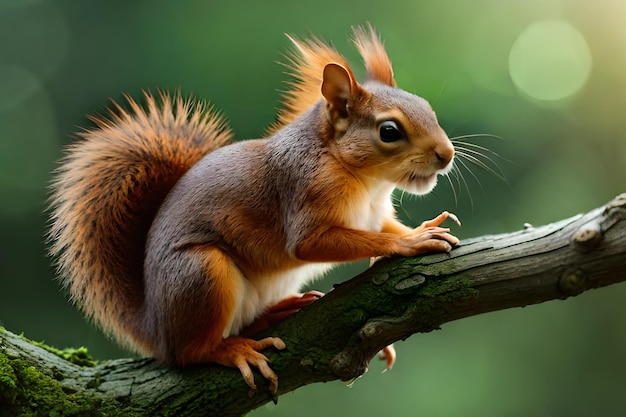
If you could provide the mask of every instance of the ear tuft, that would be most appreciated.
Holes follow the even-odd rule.
[[[323,80],[323,72],[326,65],[333,62],[345,67],[349,67],[344,57],[333,47],[324,43],[317,38],[312,36],[307,40],[300,40],[288,35],[296,50],[288,56],[288,61],[286,65],[294,79],[289,85],[289,89],[284,94],[284,107],[279,113],[277,122],[270,127],[269,133],[275,132],[286,125],[293,122],[321,98],[320,90]]]
[[[268,130],[268,134],[272,134],[294,121],[303,114],[323,96],[333,112],[328,115],[336,121],[346,116],[350,98],[362,97],[366,92],[355,80],[353,73],[345,59],[334,47],[324,43],[315,37],[303,40],[288,36],[295,47],[295,51],[288,55],[286,66],[294,79],[288,83],[289,87],[284,94],[283,107],[279,112],[277,120]],[[368,24],[366,28],[354,28],[354,42],[364,60],[367,71],[367,79],[374,80],[390,86],[395,86],[391,65],[383,46],[372,26]],[[346,83],[346,76],[350,81]]]
[[[366,67],[368,80],[374,80],[390,86],[395,87],[396,85],[394,78],[393,71],[390,61],[382,43],[371,24],[368,23],[367,28],[357,27],[353,28],[354,39],[354,43],[362,57]]]

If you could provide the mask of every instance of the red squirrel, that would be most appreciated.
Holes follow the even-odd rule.
[[[434,188],[438,175],[450,171],[455,150],[427,101],[396,87],[390,62],[380,39],[371,27],[354,29],[354,42],[366,65],[366,79],[359,84],[346,60],[333,48],[314,38],[304,41],[291,39],[297,50],[290,62],[295,78],[278,119],[264,138],[231,143],[232,134],[220,115],[203,104],[161,92],[160,99],[146,93],[146,109],[127,96],[130,111],[116,104],[109,118],[94,118],[95,128],[78,133],[81,139],[69,147],[53,178],[51,198],[51,254],[56,257],[61,280],[83,312],[124,345],[165,362],[180,365],[211,362],[238,368],[247,384],[256,389],[250,366],[256,367],[276,393],[277,376],[261,351],[270,347],[286,348],[282,340],[271,336],[258,341],[241,335],[243,330],[275,305],[285,309],[309,303],[315,296],[298,300],[298,289],[338,263],[380,256],[412,256],[429,252],[447,252],[460,241],[439,225],[450,215],[446,212],[414,229],[397,221],[390,194],[396,187],[413,194],[426,194]]]

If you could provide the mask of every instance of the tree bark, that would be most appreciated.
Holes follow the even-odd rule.
[[[280,336],[287,344],[286,351],[265,351],[280,379],[278,396],[310,383],[339,379],[350,380],[362,375],[372,357],[385,346],[418,332],[428,332],[447,322],[478,314],[575,296],[590,289],[626,281],[626,194],[622,194],[605,206],[587,213],[541,227],[530,226],[518,232],[468,239],[450,253],[402,259],[385,259],[358,276],[335,287],[333,291],[292,317],[260,335]],[[72,411],[77,415],[116,415],[239,416],[273,399],[264,380],[257,374],[258,391],[252,395],[236,370],[209,364],[184,368],[165,367],[150,359],[124,359],[102,362],[93,366],[76,365],[0,328],[0,416],[22,414],[27,411],[39,415],[67,414]]]

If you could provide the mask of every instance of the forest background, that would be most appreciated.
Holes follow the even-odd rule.
[[[434,192],[421,198],[397,194],[399,213],[412,226],[447,209],[457,214],[464,224],[453,233],[462,238],[518,230],[526,223],[541,225],[598,207],[626,189],[626,3],[619,0],[531,0],[421,1],[411,0],[343,2],[320,0],[308,3],[289,1],[106,1],[0,0],[0,326],[58,347],[86,346],[98,360],[127,356],[81,316],[58,285],[45,244],[47,187],[56,162],[79,129],[91,126],[86,114],[105,114],[111,99],[123,102],[123,92],[140,99],[143,90],[178,90],[212,102],[229,119],[239,139],[259,137],[274,119],[288,77],[282,63],[290,47],[285,32],[302,38],[312,34],[331,42],[348,57],[358,75],[363,75],[361,63],[349,40],[351,26],[372,23],[380,33],[394,66],[398,86],[429,99],[449,136],[488,135],[464,139],[488,149],[480,159],[490,170],[466,162],[457,164],[463,177],[442,178]],[[623,284],[590,292],[573,299],[484,315],[444,325],[441,331],[416,336],[397,344],[399,358],[393,371],[380,375],[382,364],[373,363],[369,373],[348,390],[338,382],[308,386],[250,414],[256,417],[338,415],[348,408],[351,415],[502,416],[549,416],[626,415],[626,288]],[[324,292],[366,267],[363,262],[341,267],[313,287]]]

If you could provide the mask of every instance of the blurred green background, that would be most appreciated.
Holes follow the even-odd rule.
[[[335,44],[362,74],[360,62],[348,40],[350,26],[371,22],[384,38],[400,87],[430,99],[449,135],[492,134],[502,139],[484,137],[471,140],[500,154],[490,156],[507,181],[475,166],[463,181],[442,179],[434,193],[420,198],[402,197],[401,214],[413,226],[445,209],[455,212],[464,223],[453,232],[462,237],[518,230],[524,222],[543,224],[600,206],[626,189],[626,3],[621,0],[578,0],[374,1],[344,2],[321,0],[306,3],[290,1],[82,1],[0,0],[0,324],[11,330],[60,347],[85,345],[100,360],[125,355],[80,316],[56,283],[44,240],[47,185],[57,160],[79,126],[90,126],[85,114],[103,113],[111,98],[121,101],[124,91],[139,98],[143,89],[177,89],[215,103],[231,121],[239,138],[258,137],[273,120],[287,76],[279,64],[290,45],[284,33],[305,36],[312,33]],[[399,357],[394,370],[381,376],[379,362],[349,390],[339,382],[307,386],[251,414],[255,416],[379,415],[472,416],[626,416],[626,287],[623,283],[568,300],[480,316],[445,325],[442,330],[397,343]],[[314,286],[327,291],[334,282],[347,279],[365,266],[338,267],[337,273]]]

